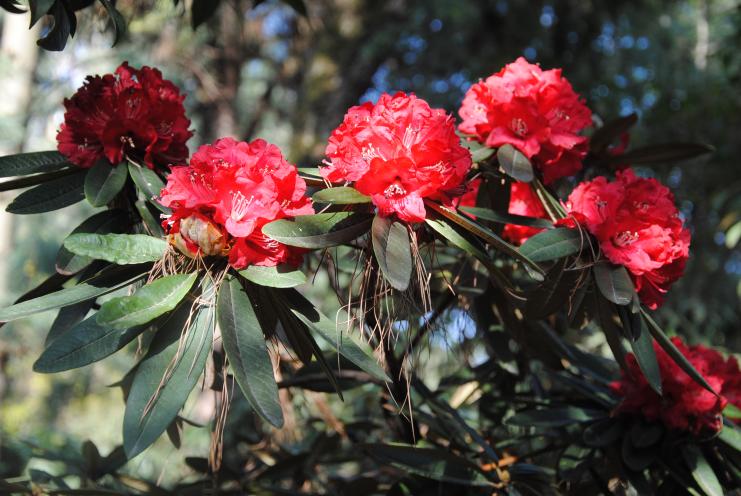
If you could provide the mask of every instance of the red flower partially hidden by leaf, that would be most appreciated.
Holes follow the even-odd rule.
[[[591,112],[558,69],[543,71],[537,64],[531,64],[521,57],[497,73],[473,85],[466,94],[459,112],[462,119],[459,130],[481,143],[493,148],[509,143],[529,158],[542,173],[545,184],[580,171],[588,146],[588,139],[577,134],[591,124]]]
[[[98,160],[105,159],[115,166],[127,157],[150,168],[164,168],[171,164],[183,164],[189,155],[186,143],[193,133],[188,129],[190,122],[185,115],[183,103],[185,97],[172,82],[163,79],[159,70],[145,66],[138,70],[124,62],[114,73],[101,76],[88,76],[83,86],[70,98],[65,100],[65,120],[57,134],[58,150],[73,163],[84,168],[90,167]]]
[[[656,180],[637,177],[630,168],[617,172],[615,181],[610,182],[604,177],[598,177],[593,180],[579,184],[570,195],[567,204],[568,210],[583,217],[586,228],[596,237],[605,256],[613,263],[625,266],[630,273],[642,302],[653,310],[659,306],[672,283],[681,277],[689,255],[690,233],[684,226],[670,190]]]
[[[697,434],[704,432],[718,432],[722,426],[721,412],[728,402],[741,407],[741,374],[737,360],[732,357],[725,359],[717,351],[700,345],[688,346],[675,336],[672,342],[721,397],[716,396],[696,382],[680,368],[672,358],[655,342],[654,346],[662,379],[662,397],[653,391],[641,372],[635,356],[631,353],[627,357],[628,373],[623,372],[621,380],[611,383],[611,389],[623,399],[615,411],[640,415],[650,421],[660,421],[671,429],[687,431]]]
[[[383,94],[376,104],[366,103],[349,109],[342,124],[333,131],[326,148],[327,166],[321,168],[322,176],[333,183],[353,183],[357,190],[371,197],[381,216],[394,215],[405,222],[423,222],[426,215],[423,199],[430,198],[447,204],[467,191],[462,184],[471,164],[470,153],[461,145],[455,130],[453,118],[441,109],[433,109],[422,99],[400,92],[393,95]]]
[[[220,255],[229,257],[229,263],[239,270],[250,265],[273,266],[281,263],[300,264],[304,250],[286,246],[264,235],[261,228],[272,220],[314,213],[310,199],[305,196],[306,184],[297,174],[297,169],[284,159],[279,148],[260,139],[247,143],[224,137],[211,145],[203,145],[191,158],[190,165],[173,167],[166,186],[161,193],[161,203],[173,209],[173,214],[163,224],[173,245],[188,256]]]
[[[536,218],[548,218],[547,214],[541,202],[528,183],[514,182],[511,186],[511,192],[508,213]],[[504,238],[517,245],[524,243],[527,239],[543,230],[542,228],[533,227],[510,224],[506,224],[503,230],[502,234]]]

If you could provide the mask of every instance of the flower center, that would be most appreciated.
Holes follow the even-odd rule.
[[[254,195],[247,198],[239,191],[233,193],[230,217],[235,221],[239,222],[244,218],[247,212],[250,205],[254,199]]]
[[[637,241],[639,236],[637,232],[624,231],[617,234],[614,238],[614,242],[617,246],[622,247],[628,246],[632,244]]]
[[[528,127],[524,120],[520,118],[513,118],[511,122],[511,128],[514,133],[520,137],[524,137],[528,132]]]
[[[395,182],[387,187],[384,191],[385,198],[390,198],[395,197],[402,196],[406,194],[406,190],[397,182]]]

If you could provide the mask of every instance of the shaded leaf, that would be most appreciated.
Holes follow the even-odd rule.
[[[21,193],[6,208],[7,212],[15,214],[32,214],[48,212],[69,206],[84,199],[85,170],[73,174],[66,175],[39,185]]]
[[[549,428],[566,426],[577,423],[582,423],[606,417],[610,413],[605,411],[573,407],[560,407],[554,408],[535,410],[521,411],[505,420],[505,424],[514,425],[525,427],[544,427]]]
[[[34,152],[11,155],[0,157],[0,177],[24,176],[29,174],[42,173],[56,171],[71,166],[67,158],[57,151],[46,151],[42,152]]]
[[[113,166],[109,164],[107,160],[103,159],[98,161],[92,168],[88,169],[85,179],[84,186],[84,193],[86,198],[91,205],[95,207],[101,207],[107,204],[120,192],[124,185],[128,176],[128,169],[123,165]]]
[[[621,455],[625,465],[633,471],[640,472],[649,467],[656,459],[658,455],[658,448],[656,447],[640,448],[633,445],[630,436],[624,436],[622,440],[621,449]]]
[[[570,260],[565,258],[560,262],[555,264],[547,273],[542,283],[525,295],[527,299],[524,309],[525,317],[532,319],[539,319],[547,316],[566,306],[571,298],[582,271],[569,269]]]
[[[612,418],[608,418],[595,422],[587,427],[583,432],[582,437],[585,444],[591,447],[605,447],[614,443],[620,439],[623,434],[623,425],[619,420]]]
[[[618,305],[628,305],[633,299],[635,293],[634,284],[625,267],[614,265],[606,262],[602,262],[594,265],[593,269],[597,286],[604,297],[608,300]]]
[[[710,496],[723,496],[725,493],[713,469],[705,457],[701,449],[696,444],[684,444],[681,448],[682,454],[692,474],[693,478],[705,495]]]
[[[636,340],[630,340],[633,351],[640,368],[644,376],[653,390],[662,395],[662,379],[653,345],[653,340],[650,333],[642,332]]]
[[[581,252],[583,246],[587,241],[581,231],[577,229],[561,228],[556,228],[543,231],[529,238],[523,243],[519,249],[520,253],[527,257],[534,262],[539,262],[553,260],[577,254]]]
[[[608,163],[612,166],[628,164],[646,164],[679,161],[693,158],[707,154],[715,151],[714,147],[705,144],[695,143],[667,143],[665,144],[652,145],[631,150],[623,154],[614,156],[609,159]]]
[[[54,339],[68,330],[83,320],[89,311],[93,308],[95,300],[88,300],[73,305],[62,307],[55,318],[45,339],[45,345],[48,346]]]
[[[298,216],[293,220],[282,219],[266,224],[262,231],[267,236],[286,245],[315,249],[340,245],[351,241],[369,231],[372,221],[372,214],[349,212],[336,212],[311,215]]]
[[[606,123],[601,127],[595,131],[589,141],[590,150],[595,153],[599,153],[603,151],[629,129],[637,123],[639,117],[634,113],[617,118]]]
[[[537,218],[513,214],[498,212],[487,208],[471,207],[461,206],[460,210],[471,214],[478,218],[493,222],[540,228],[552,228],[553,224],[549,219]]]
[[[191,25],[194,30],[213,16],[220,4],[222,0],[193,0],[191,7]]]
[[[56,0],[31,0],[29,4],[31,15],[30,27],[33,27],[41,18],[50,13],[50,10],[54,4]]]
[[[411,244],[406,224],[378,215],[373,220],[371,232],[372,244],[375,256],[379,266],[386,279],[394,289],[405,291],[409,285],[412,272]]]
[[[734,425],[729,423],[725,423],[723,427],[718,436],[718,439],[728,446],[740,452],[741,452],[741,431]]]
[[[363,194],[351,187],[342,186],[324,189],[317,192],[312,196],[313,202],[335,204],[349,204],[370,203],[372,199],[368,196]]]
[[[269,287],[284,288],[294,287],[305,283],[307,279],[305,274],[300,270],[289,265],[280,265],[273,267],[267,267],[251,265],[246,268],[238,273],[246,279],[256,284]]]
[[[114,29],[114,38],[112,46],[115,46],[125,34],[127,29],[125,20],[119,11],[115,7],[111,0],[99,0],[106,10],[113,25]]]
[[[49,51],[59,51],[63,50],[69,37],[75,34],[77,21],[74,11],[68,8],[66,2],[55,1],[49,14],[53,16],[54,22],[52,28],[48,32],[45,37],[37,41],[37,45]]]
[[[70,235],[64,242],[64,247],[71,252],[78,255],[107,261],[122,265],[159,261],[164,255],[168,248],[168,244],[165,240],[142,234],[109,234],[78,233]]]
[[[497,150],[497,159],[499,164],[506,174],[519,181],[526,182],[532,181],[534,177],[533,166],[528,158],[513,146],[509,144],[501,145]]]

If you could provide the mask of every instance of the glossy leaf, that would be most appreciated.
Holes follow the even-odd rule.
[[[298,286],[305,283],[307,279],[305,274],[300,270],[289,265],[280,265],[273,267],[256,266],[252,265],[243,270],[239,271],[239,274],[246,279],[256,284],[269,287],[284,288],[288,288]]]
[[[160,238],[160,237],[164,237],[165,234],[160,221],[156,218],[154,213],[150,210],[149,205],[152,205],[152,202],[139,200],[135,202],[135,206],[149,235]]]
[[[120,210],[105,210],[94,215],[87,219],[74,229],[70,235],[81,233],[88,233],[105,234],[122,230],[129,224],[126,213]],[[73,253],[63,246],[59,250],[56,260],[56,270],[61,274],[75,274],[89,265],[93,260],[93,258]]]
[[[372,245],[377,262],[383,274],[392,287],[400,291],[406,290],[409,285],[412,272],[411,244],[406,224],[378,215],[373,220],[371,232]]]
[[[102,305],[97,315],[97,322],[102,326],[109,326],[115,329],[124,329],[148,323],[157,317],[175,308],[180,301],[184,298],[195,282],[198,273],[176,274],[159,278],[140,288],[133,295],[113,298]]]
[[[57,151],[45,151],[43,152],[34,152],[11,155],[0,157],[0,177],[25,176],[30,174],[52,172],[71,166],[67,158]]]
[[[64,247],[71,252],[78,255],[111,262],[121,265],[159,261],[164,255],[168,248],[168,244],[165,240],[142,234],[109,234],[77,233],[69,236],[64,242]]]
[[[493,222],[540,228],[552,228],[553,224],[550,220],[500,212],[485,208],[473,207],[465,207],[460,207],[461,211],[472,214],[477,218]]]
[[[161,191],[164,187],[164,183],[160,177],[152,170],[146,167],[142,167],[136,164],[130,162],[128,166],[129,173],[138,190],[160,210],[165,213],[169,213],[171,211],[154,200],[159,197]]]
[[[657,359],[653,345],[653,340],[650,333],[642,332],[636,340],[629,340],[636,359],[642,372],[652,389],[660,395],[662,394],[662,379]]]
[[[695,481],[706,496],[723,496],[725,493],[711,465],[709,464],[702,451],[696,444],[689,443],[681,446],[682,455],[686,462]]]
[[[595,280],[602,295],[609,301],[618,305],[628,305],[633,299],[635,293],[634,284],[627,271],[624,266],[618,266],[605,262],[594,264],[594,270]]]
[[[264,335],[254,309],[237,278],[231,278],[222,282],[218,295],[217,316],[224,348],[235,378],[241,390],[255,411],[274,426],[280,428],[284,421],[278,394],[278,389]]]
[[[587,241],[582,233],[578,229],[556,228],[541,232],[527,239],[519,249],[520,253],[524,255],[535,262],[549,261],[577,254],[581,252],[583,246]]]
[[[72,305],[62,307],[59,311],[53,322],[45,339],[45,345],[47,346],[56,338],[82,321],[95,304],[94,300],[88,300]]]
[[[116,8],[111,0],[99,0],[106,10],[113,25],[114,29],[114,35],[113,46],[115,46],[125,34],[127,29],[126,23],[121,13]]]
[[[338,187],[326,188],[315,193],[312,197],[313,202],[335,204],[353,204],[370,203],[372,199],[368,196],[363,194],[351,187],[342,186]]]
[[[33,0],[29,2],[31,14],[31,18],[30,27],[32,27],[42,18],[46,15],[50,13],[49,11],[54,4],[56,0]]]
[[[534,178],[533,166],[528,158],[513,146],[509,144],[501,145],[497,150],[497,159],[500,166],[507,175],[519,181],[526,182],[531,182]]]
[[[7,212],[15,214],[32,214],[43,213],[63,208],[76,203],[84,199],[84,190],[85,172],[81,170],[77,173],[63,176],[41,184],[19,194],[6,208]]]
[[[148,353],[137,366],[126,402],[123,433],[125,454],[130,459],[140,453],[155,441],[164,432],[183,406],[205,367],[207,357],[211,349],[213,329],[213,308],[206,306],[199,307],[192,319],[190,315],[191,306],[189,301],[178,308],[162,326],[150,346]],[[186,331],[182,331],[190,321]],[[180,344],[181,334],[184,341]]]
[[[349,212],[336,212],[299,216],[292,220],[281,219],[270,223],[263,227],[263,233],[267,236],[286,245],[313,249],[330,247],[347,243],[368,232],[371,226],[372,218],[371,214]]]
[[[85,179],[84,186],[85,197],[92,206],[97,207],[101,207],[107,204],[120,192],[124,185],[128,176],[128,171],[125,165],[111,166],[107,160],[99,160],[92,168],[88,169]]]

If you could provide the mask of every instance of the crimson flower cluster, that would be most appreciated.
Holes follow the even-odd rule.
[[[260,139],[247,143],[228,138],[223,138],[210,145],[203,145],[192,157],[189,165],[173,167],[161,196],[162,204],[171,208],[174,213],[163,224],[173,245],[188,256],[207,255],[228,256],[229,263],[238,270],[250,265],[273,266],[283,263],[298,265],[302,261],[303,250],[284,245],[264,235],[261,230],[265,224],[278,219],[314,213],[310,199],[305,196],[306,182],[298,176],[296,167],[285,160],[279,148]]]
[[[719,352],[701,345],[687,346],[679,337],[673,337],[673,343],[715,391],[719,393],[720,398],[704,388],[683,371],[669,355],[655,342],[654,346],[662,380],[662,396],[658,395],[650,386],[642,373],[635,357],[632,353],[627,356],[628,372],[622,372],[621,380],[611,383],[611,389],[622,399],[615,412],[639,415],[650,421],[660,421],[672,430],[687,431],[697,434],[704,432],[718,432],[722,427],[722,411],[729,402],[737,407],[741,405],[741,374],[737,360],[732,357],[725,359]]]
[[[171,164],[183,163],[188,157],[187,141],[194,134],[189,130],[190,120],[186,117],[183,102],[185,97],[173,83],[163,78],[159,70],[145,66],[140,69],[134,69],[125,62],[113,73],[102,76],[88,76],[83,86],[70,98],[64,100],[65,112],[64,121],[57,136],[58,151],[79,167],[88,168],[103,158],[113,165],[117,165],[126,157],[150,168],[164,168]]]
[[[591,112],[561,73],[560,69],[544,70],[521,57],[497,73],[473,85],[466,94],[459,112],[462,120],[458,130],[492,149],[509,143],[530,159],[541,172],[545,183],[550,183],[560,178],[576,174],[582,167],[582,160],[587,153],[588,139],[578,134],[585,128],[591,125]]]
[[[375,104],[369,102],[349,109],[341,125],[332,132],[326,150],[326,166],[320,169],[323,177],[332,183],[352,183],[357,190],[369,196],[382,216],[396,215],[399,219],[408,222],[423,222],[426,215],[424,199],[428,198],[448,203],[465,193],[464,179],[471,166],[471,154],[462,146],[455,132],[454,119],[443,110],[431,108],[427,102],[414,96],[400,92],[393,95],[383,94]]]
[[[626,267],[632,278],[641,301],[653,310],[661,305],[665,294],[669,288],[682,274],[689,255],[690,233],[684,226],[670,190],[655,179],[640,178],[630,168],[616,172],[616,179],[611,182],[601,176],[578,185],[568,198],[567,207],[598,241],[604,255],[612,262]]]

